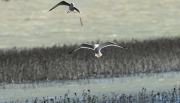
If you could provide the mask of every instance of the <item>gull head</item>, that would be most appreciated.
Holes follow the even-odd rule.
[[[95,53],[95,56],[97,59],[101,57],[102,56],[101,52],[100,54]]]
[[[97,59],[100,58],[99,56],[95,54],[95,56]]]

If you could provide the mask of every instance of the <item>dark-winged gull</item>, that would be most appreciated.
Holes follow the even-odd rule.
[[[66,1],[62,1],[60,2],[53,7],[48,11],[50,11],[57,7],[57,6],[64,5],[69,6],[69,9],[67,13],[70,13],[71,11],[76,12],[73,10],[75,10],[81,14],[80,10],[79,10],[75,7],[74,3],[67,3]],[[82,27],[83,25],[82,20],[80,16],[80,21]]]
[[[71,54],[76,51],[82,48],[89,49],[91,49],[95,51],[95,57],[100,58],[102,56],[101,49],[102,49],[109,46],[114,46],[127,49],[127,48],[120,46],[117,44],[113,42],[105,42],[107,43],[97,44],[86,44],[84,43],[78,46],[71,52],[68,54]]]

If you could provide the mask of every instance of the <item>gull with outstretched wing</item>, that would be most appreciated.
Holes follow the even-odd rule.
[[[95,51],[95,57],[100,58],[102,56],[101,49],[102,49],[109,46],[114,46],[127,49],[127,48],[120,46],[117,44],[113,42],[105,42],[107,43],[97,44],[82,44],[77,47],[71,52],[68,54],[71,54],[76,51],[82,48],[89,49],[91,49]]]
[[[67,3],[66,1],[62,1],[60,2],[53,7],[48,11],[50,11],[61,5],[64,5],[69,7],[69,9],[67,13],[70,13],[72,10],[75,14],[75,11],[73,10],[75,10],[81,14],[80,10],[79,10],[75,7],[74,3]],[[80,16],[80,21],[82,27],[83,25],[81,17]]]

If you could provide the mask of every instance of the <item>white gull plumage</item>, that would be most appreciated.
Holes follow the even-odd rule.
[[[89,49],[91,49],[95,51],[95,57],[99,58],[100,57],[102,56],[101,49],[102,49],[109,46],[114,46],[127,49],[127,48],[120,46],[117,44],[113,42],[105,42],[107,43],[97,44],[88,44],[84,43],[78,46],[71,52],[68,54],[71,54],[76,51],[82,48]]]
[[[57,7],[57,6],[64,5],[69,6],[69,9],[67,13],[70,13],[72,10],[75,14],[74,10],[75,10],[81,14],[80,10],[79,10],[75,7],[74,3],[67,3],[66,1],[62,1],[60,2],[53,7],[48,11],[50,11]],[[80,16],[80,21],[82,27],[83,25],[82,20]]]

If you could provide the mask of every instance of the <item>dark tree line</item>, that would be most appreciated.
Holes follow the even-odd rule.
[[[92,50],[82,49],[75,53],[70,55],[68,54],[78,45],[65,45],[63,46],[55,45],[52,47],[23,48],[19,49],[20,48],[12,48],[7,50],[3,49],[0,50],[0,82],[11,82],[12,80],[21,82],[29,80],[35,81],[38,80],[44,80],[48,78],[49,80],[70,79],[78,79],[87,78],[98,75],[105,75],[118,76],[135,74],[144,72],[145,73],[154,73],[159,72],[178,71],[180,66],[180,37],[176,38],[162,38],[151,40],[137,41],[139,40],[123,41],[115,41],[120,45],[128,48],[128,50],[115,47],[110,47],[102,49],[103,57],[96,59]]]

